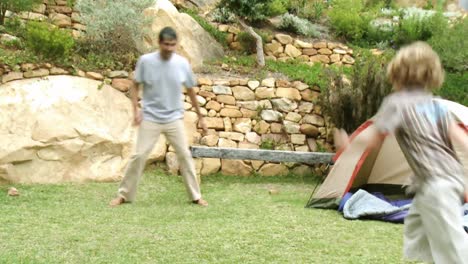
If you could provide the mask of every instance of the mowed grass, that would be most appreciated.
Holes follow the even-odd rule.
[[[108,201],[114,197],[118,184],[91,183],[87,184],[40,185],[16,185],[22,195],[18,197],[6,197],[7,186],[0,186],[0,263],[250,263],[402,263],[402,225],[398,225],[371,221],[346,221],[337,211],[307,209],[303,208],[313,188],[313,179],[296,177],[233,177],[215,176],[203,178],[204,197],[211,203],[207,209],[188,204],[180,177],[166,175],[156,170],[152,170],[145,175],[140,185],[137,203],[114,208],[108,208]],[[277,189],[280,193],[273,195],[269,194],[269,189]]]

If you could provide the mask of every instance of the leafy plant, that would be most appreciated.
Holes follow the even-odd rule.
[[[6,11],[8,10],[14,12],[18,12],[31,10],[34,6],[43,2],[42,0],[0,0],[0,25],[2,25],[5,23]]]
[[[18,49],[22,49],[23,48],[23,44],[22,43],[19,39],[16,39],[14,40],[3,42],[3,45],[8,48]]]
[[[440,89],[436,91],[436,94],[446,99],[454,101],[464,105],[468,107],[468,86],[466,85],[468,82],[468,74],[466,71],[459,73],[447,73],[446,76],[445,81],[443,85]]]
[[[235,16],[224,7],[219,7],[215,9],[212,14],[213,19],[215,22],[222,23],[226,24],[235,22]]]
[[[334,29],[337,35],[342,36],[350,40],[358,40],[362,38],[368,27],[369,23],[372,19],[372,17],[364,13],[364,8],[363,3],[359,0],[338,0],[334,1],[332,10],[329,13],[331,27]]]
[[[22,21],[17,17],[13,17],[5,21],[4,25],[6,32],[16,36],[20,36],[24,34],[24,26]]]
[[[323,15],[326,8],[327,8],[326,4],[322,1],[318,0],[320,1],[314,1],[311,3],[312,9],[312,15],[311,13],[310,19],[311,19],[315,21],[319,21]]]
[[[270,14],[270,6],[273,0],[221,0],[217,7],[223,7],[237,16],[250,22],[260,22],[265,20],[269,18]]]
[[[88,38],[96,44],[99,48],[98,50],[110,50],[123,53],[134,51],[137,49],[137,43],[142,40],[147,25],[152,23],[151,19],[142,15],[143,10],[155,3],[154,0],[102,0],[98,1],[92,0],[78,0],[75,6],[80,13],[84,24],[88,25],[86,32]]]
[[[309,19],[315,21],[319,21],[323,15],[325,10],[328,6],[328,4],[321,0],[289,0],[288,7],[289,12],[302,18]]]
[[[268,9],[269,7],[269,16],[274,16],[281,15],[287,12],[287,11],[284,0],[274,0],[269,4]]]
[[[439,55],[442,61],[445,68],[451,71],[458,72],[462,73],[468,71],[468,43],[465,36],[468,36],[468,19],[463,19],[454,24],[452,27],[449,27],[442,31],[435,34],[430,38],[428,42]],[[464,86],[466,87],[466,83]]]
[[[246,32],[240,32],[237,36],[237,41],[241,44],[243,51],[247,52],[249,54],[254,54],[256,51],[256,39],[248,33]],[[269,35],[267,33],[258,30],[255,32],[261,36],[264,43],[267,43],[270,39]]]
[[[67,0],[67,6],[72,7],[75,5],[76,1],[77,0]]]
[[[392,24],[386,23],[388,24],[381,24],[374,22],[370,22],[361,40],[354,40],[353,43],[363,47],[371,46],[375,46],[380,49],[388,48],[393,41],[395,34],[395,29]]]
[[[120,52],[115,52],[111,50],[105,50],[97,51],[98,47],[94,46],[94,42],[90,41],[87,39],[80,39],[76,41],[75,50],[76,55],[72,57],[73,66],[85,70],[89,71],[93,71],[103,69],[115,69],[132,70],[140,53],[132,52],[128,52],[124,53]]]
[[[348,74],[338,69],[326,69],[325,73],[328,78],[329,84],[326,90],[322,85],[322,90],[321,99],[324,112],[327,116],[330,116],[330,121],[338,127],[342,127],[349,132],[353,131],[361,124],[373,116],[377,112],[384,97],[390,93],[392,89],[386,78],[386,63],[389,61],[391,53],[384,54],[380,56],[375,56],[366,50],[360,50],[356,56],[356,61],[354,66]]]
[[[262,141],[260,145],[260,149],[273,150],[275,149],[277,144],[276,143],[274,140],[270,139],[266,139]]]
[[[185,9],[182,11],[188,14],[197,21],[199,25],[205,29],[208,33],[220,43],[224,46],[227,47],[227,34],[218,30],[218,29],[205,20],[203,17],[199,16],[197,12],[193,10],[189,9]]]
[[[425,41],[429,40],[432,36],[436,36],[445,32],[448,28],[448,22],[446,18],[440,13],[436,13],[432,15],[413,14],[406,16],[400,14],[400,22],[395,34],[395,43],[399,46],[411,43],[418,40]]]
[[[303,19],[291,14],[286,14],[281,17],[281,22],[279,26],[279,29],[287,30],[287,31],[309,37],[315,37],[319,35],[319,33],[316,28],[314,24],[305,19]]]
[[[55,59],[61,57],[67,57],[71,52],[75,44],[74,39],[68,31],[54,27],[49,24],[41,22],[28,22],[26,27],[25,36],[26,46],[31,50],[47,59]]]
[[[34,54],[28,50],[8,50],[2,49],[0,46],[0,65],[6,65],[10,67],[11,68],[13,68],[18,65],[25,63],[34,63],[38,62],[38,57]]]

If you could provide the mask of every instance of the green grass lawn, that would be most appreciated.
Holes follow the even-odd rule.
[[[112,209],[108,207],[109,200],[114,197],[117,187],[117,183],[107,184],[16,185],[22,195],[18,197],[5,196],[7,186],[0,186],[0,254],[0,263],[250,263],[402,263],[402,225],[391,224],[371,221],[346,221],[336,211],[307,209],[303,208],[313,187],[313,180],[296,177],[254,177],[248,178],[215,176],[203,178],[204,197],[211,203],[207,209],[188,204],[180,177],[170,176],[154,170],[146,174],[140,186],[137,203]],[[272,195],[267,192],[272,188],[278,189],[280,194]]]

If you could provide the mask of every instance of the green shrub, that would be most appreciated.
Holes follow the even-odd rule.
[[[265,139],[265,140],[261,142],[260,147],[260,149],[273,150],[276,148],[277,144],[274,140],[269,139]]]
[[[256,39],[248,33],[246,32],[240,32],[237,36],[237,41],[241,44],[242,48],[243,51],[248,53],[249,54],[254,54],[256,51]]]
[[[468,43],[466,39],[468,35],[468,19],[463,19],[454,25],[439,33],[432,36],[432,37],[428,42],[440,56],[441,59],[445,68],[450,71],[461,72],[466,72],[468,69]],[[466,82],[465,85],[466,88]]]
[[[25,36],[26,46],[32,51],[45,58],[50,59],[56,59],[60,57],[67,57],[71,52],[73,48],[75,43],[73,38],[69,32],[65,30],[54,27],[46,23],[38,22],[29,22],[26,27]]]
[[[3,41],[3,45],[8,48],[18,49],[22,49],[24,48],[23,43],[18,39],[13,40],[4,42]]]
[[[286,14],[281,17],[281,22],[279,26],[279,29],[285,30],[291,32],[305,36],[310,37],[315,37],[319,35],[319,33],[316,28],[314,24],[305,19],[300,18],[294,15],[288,14]]]
[[[21,37],[24,33],[24,27],[23,23],[18,17],[14,17],[5,21],[4,25],[6,32],[16,36]]]
[[[388,49],[393,42],[395,34],[395,27],[393,23],[384,21],[370,21],[364,31],[363,36],[359,39],[354,39],[352,42],[353,45],[361,47],[371,48]]]
[[[223,7],[217,7],[213,12],[211,16],[212,16],[214,22],[216,22],[226,24],[235,22],[235,16],[225,8]]]
[[[32,53],[31,51],[27,50],[8,50],[2,49],[0,46],[0,65],[6,65],[10,67],[11,68],[13,68],[18,65],[25,63],[35,63],[39,61],[38,56]]]
[[[446,76],[445,81],[441,89],[437,90],[436,94],[446,99],[457,102],[464,105],[468,107],[468,74],[466,71],[461,73],[447,73]]]
[[[418,40],[423,41],[429,40],[432,36],[436,36],[442,33],[448,29],[448,22],[446,18],[440,13],[435,13],[437,14],[429,15],[414,14],[408,16],[400,15],[400,22],[395,32],[395,37],[394,41],[396,45],[400,46],[411,43]]]
[[[92,0],[78,0],[75,6],[81,14],[83,24],[87,25],[86,35],[91,41],[95,42],[95,46],[99,46],[99,50],[110,50],[121,53],[131,52],[137,50],[137,45],[143,38],[146,26],[152,23],[152,19],[148,17],[143,16],[142,13],[146,8],[154,4],[154,0],[124,0],[126,1],[102,0],[98,1]]]
[[[198,15],[196,11],[188,9],[185,9],[182,11],[188,14],[197,21],[199,25],[205,29],[208,33],[220,43],[224,46],[227,47],[227,34],[218,30],[218,29],[206,21],[205,19]]]
[[[243,51],[249,54],[253,54],[256,53],[256,38],[255,38],[248,33],[246,32],[240,32],[237,36],[237,41],[241,44],[242,48]],[[257,34],[258,34],[262,37],[263,43],[267,43],[271,41],[272,37],[268,34],[263,31],[257,30],[255,30]]]
[[[285,0],[274,0],[269,4],[268,8],[269,10],[268,15],[270,16],[274,16],[281,15],[287,12],[287,10]]]
[[[99,50],[99,45],[96,46],[95,42],[86,38],[81,38],[76,40],[75,49],[75,55],[71,57],[73,66],[81,69],[87,71],[93,71],[105,69],[119,69],[131,71],[133,69],[140,54],[141,53],[135,52],[128,52],[124,53],[120,52],[116,52],[111,50]]]
[[[323,0],[289,0],[289,3],[287,4],[289,12],[302,18],[309,19],[315,21],[319,21],[322,17],[326,8],[329,6]]]
[[[322,17],[327,6],[324,2],[319,0],[320,1],[314,1],[311,3],[311,7],[312,11],[311,15],[309,15],[309,18],[315,21],[319,21]]]
[[[359,0],[337,0],[333,2],[332,10],[329,13],[331,27],[333,28],[338,36],[344,37],[351,41],[355,40],[359,40],[362,38],[366,31],[372,18],[368,15],[363,12],[363,3]]]
[[[355,66],[353,66],[348,74],[340,70],[328,68],[325,72],[329,86],[321,86],[322,90],[321,99],[324,112],[337,127],[341,127],[350,132],[354,131],[361,124],[376,114],[384,97],[388,95],[392,89],[386,78],[386,65],[392,54],[387,54],[379,56],[375,56],[366,50],[357,51]]]
[[[76,0],[67,0],[67,6],[71,7],[75,7],[74,6],[76,2]]]
[[[244,19],[250,22],[259,22],[264,21],[269,18],[270,14],[270,6],[273,0],[221,0],[217,7],[223,7],[234,14],[238,16],[242,19]]]
[[[43,0],[0,0],[0,25],[3,25],[5,21],[5,17],[6,13],[7,10],[15,12],[27,11],[32,9],[36,4],[39,4],[43,2]]]

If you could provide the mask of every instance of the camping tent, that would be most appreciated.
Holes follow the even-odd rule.
[[[350,139],[350,145],[343,151],[337,153],[334,159],[335,163],[333,167],[323,183],[317,191],[313,194],[306,207],[317,208],[338,208],[340,202],[344,195],[358,189],[363,189],[369,192],[378,192],[387,195],[404,195],[404,186],[408,185],[412,172],[394,136],[390,135],[386,136],[381,146],[377,148],[370,149],[363,143],[369,135],[373,126],[373,121],[369,120],[356,130]],[[468,129],[468,108],[462,105],[450,101],[439,99],[435,99],[447,106],[447,107],[457,121],[466,129]],[[467,154],[456,151],[465,167],[465,176],[468,176],[468,158]],[[461,146],[454,146],[459,150]],[[468,177],[466,181],[468,184]]]

